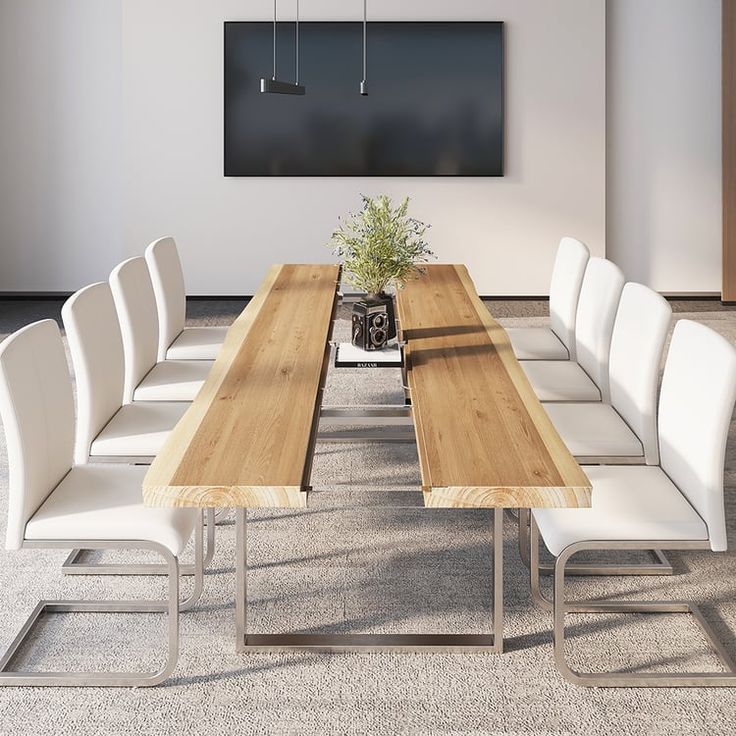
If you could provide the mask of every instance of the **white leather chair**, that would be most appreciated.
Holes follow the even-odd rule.
[[[576,684],[599,686],[736,686],[736,665],[723,648],[696,607],[687,602],[598,601],[569,604],[565,599],[565,573],[568,560],[578,552],[594,550],[636,550],[664,546],[668,549],[726,551],[727,543],[723,483],[725,449],[736,396],[736,349],[727,340],[701,324],[683,320],[675,326],[663,377],[659,411],[659,438],[661,462],[659,466],[602,466],[585,468],[593,486],[591,509],[546,509],[533,511],[531,553],[532,589],[535,600],[545,607],[553,606],[555,659],[562,676]],[[726,668],[726,672],[636,673],[632,671],[583,673],[572,670],[565,659],[565,614],[578,612],[595,613],[692,613]],[[546,600],[539,589],[539,533],[555,559],[554,602]],[[657,643],[667,657],[663,641]]]
[[[92,460],[116,459],[124,461],[128,459],[138,463],[151,461],[157,454],[171,431],[191,404],[187,402],[135,402],[123,405],[124,389],[124,352],[121,332],[110,285],[106,281],[86,287],[74,294],[62,307],[62,316],[76,377],[77,399],[77,430],[75,450],[75,463],[82,464]]]
[[[544,407],[565,444],[580,462],[633,463],[659,464],[659,455],[656,414],[659,373],[663,351],[671,320],[671,307],[660,295],[640,284],[628,283],[623,290],[612,337],[610,363],[611,403],[580,402],[545,403]],[[665,553],[657,549],[651,549],[652,562],[623,563],[619,562],[574,563],[567,566],[568,575],[672,575],[673,567]],[[528,565],[529,536],[529,513],[521,512],[519,518],[519,541],[522,560]],[[550,565],[539,565],[539,571],[545,575],[554,572]]]
[[[186,311],[186,294],[183,272],[175,241],[172,237],[165,237],[151,243],[145,251],[145,258],[149,268],[157,306],[159,325],[158,360],[216,360],[229,328],[220,326],[185,327]]]
[[[636,461],[655,466],[659,461],[656,415],[659,374],[666,338],[669,331],[672,311],[666,300],[654,291],[640,284],[628,282],[623,289],[612,335],[609,364],[610,403],[579,402],[543,404],[563,440],[574,456],[581,461],[590,461],[594,459]]]
[[[168,567],[169,601],[41,601],[0,660],[0,685],[50,685],[131,686],[154,685],[166,679],[175,667],[178,654],[178,612],[194,605],[202,589],[202,515],[195,509],[152,509],[143,507],[141,485],[146,468],[114,465],[73,465],[74,433],[74,410],[71,381],[59,329],[54,321],[46,320],[29,325],[0,343],[0,415],[6,434],[9,462],[9,501],[6,549],[37,548],[66,549],[82,546],[92,549],[144,549],[160,553]],[[34,672],[10,670],[10,663],[31,632],[35,621],[45,613],[74,611],[97,612],[169,612],[167,663],[157,672]],[[179,604],[178,558],[195,531],[197,572],[194,592],[186,602]]]
[[[610,261],[600,258],[591,258],[587,265],[580,294],[575,326],[576,361],[557,361],[541,360],[520,362],[539,400],[548,402],[567,401],[610,401],[608,366],[612,333],[619,301],[625,280],[621,270]]]
[[[125,404],[134,401],[193,401],[200,389],[212,365],[212,361],[188,360],[168,360],[157,363],[159,332],[159,327],[155,297],[148,268],[144,257],[136,257],[125,261],[114,269],[110,277],[110,283],[122,333],[125,361],[124,398]]]
[[[565,237],[560,242],[557,253],[550,286],[549,303],[551,327],[528,327],[510,328],[506,330],[516,357],[520,360],[575,360],[575,324],[579,297],[585,271],[590,255],[587,246],[575,238]]]
[[[82,464],[89,462],[121,462],[149,464],[158,453],[172,430],[191,404],[187,402],[134,402],[123,405],[124,377],[124,357],[121,331],[110,286],[106,281],[85,287],[67,300],[61,311],[76,378],[77,416],[75,463]],[[73,550],[61,568],[65,574],[167,574],[164,566],[152,564],[119,565],[112,563],[88,562],[81,560],[84,550]],[[204,563],[206,568],[214,555],[215,539],[214,511],[208,510],[207,549]],[[181,565],[182,574],[194,574],[192,565]]]

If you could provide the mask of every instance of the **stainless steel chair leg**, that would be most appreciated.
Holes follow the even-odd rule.
[[[168,571],[168,601],[147,600],[97,601],[63,600],[39,602],[13,641],[0,659],[0,686],[78,686],[139,687],[156,685],[167,679],[175,669],[179,650],[179,568],[177,558],[166,548],[155,543],[86,540],[25,542],[25,548],[143,549],[158,553],[164,558]],[[31,633],[36,622],[45,614],[69,612],[118,612],[123,613],[168,612],[168,652],[165,664],[157,672],[69,672],[12,670],[10,666]]]
[[[204,555],[204,538],[203,515],[200,515],[194,531],[195,546],[194,577],[194,585],[191,593],[185,600],[179,602],[179,611],[184,612],[192,609],[198,602],[201,596],[203,590],[204,580],[204,573],[206,561]],[[214,536],[214,523],[208,524],[208,535],[211,527]]]
[[[674,574],[673,566],[663,551],[656,548],[644,550],[653,556],[655,562],[649,563],[637,563],[624,565],[617,563],[571,564],[567,566],[567,575],[572,576],[669,576]],[[526,567],[530,567],[529,550],[529,522],[531,514],[529,509],[524,509],[519,511],[519,550],[521,559]],[[554,565],[538,563],[538,573],[544,575],[554,575]]]
[[[62,565],[61,570],[64,575],[168,575],[167,566],[155,563],[146,563],[134,564],[87,562],[82,561],[83,555],[89,550],[80,548],[72,550]],[[202,510],[207,519],[207,546],[204,561],[204,568],[209,567],[215,553],[216,517],[216,509],[209,508]],[[197,576],[197,564],[180,564],[180,574],[184,576]]]
[[[530,535],[529,533],[531,513],[529,509],[519,509],[518,520],[518,535],[519,551],[520,557],[524,565],[528,568],[530,567]]]
[[[687,601],[656,601],[652,602],[602,601],[567,603],[565,599],[565,579],[567,562],[575,553],[587,550],[616,549],[625,550],[651,549],[653,545],[651,541],[618,543],[608,542],[595,542],[575,544],[565,549],[555,562],[554,571],[554,655],[557,668],[566,680],[577,685],[599,687],[736,687],[736,663],[723,646],[697,606]],[[582,673],[572,669],[565,659],[565,616],[573,613],[686,613],[694,617],[710,646],[718,657],[726,672],[633,673],[628,671]],[[680,543],[673,544],[674,549],[709,549],[707,543]],[[538,535],[533,521],[532,539]]]
[[[531,527],[524,525],[528,552],[530,577],[530,587],[533,601],[539,607],[544,610],[551,612],[553,611],[553,602],[542,594],[540,583],[539,564],[539,532],[532,518]],[[527,509],[526,514],[531,515]]]

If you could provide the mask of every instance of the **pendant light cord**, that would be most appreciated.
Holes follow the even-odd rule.
[[[364,0],[363,36],[363,81],[366,82],[367,80],[367,0]]]
[[[296,50],[295,48],[296,56],[296,69],[295,73],[296,79],[296,84],[299,85],[299,19],[299,0],[296,0]]]
[[[277,0],[274,0],[273,32],[273,80],[277,80]]]

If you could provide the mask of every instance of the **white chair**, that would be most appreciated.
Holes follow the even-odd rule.
[[[640,284],[628,282],[622,292],[611,342],[609,365],[610,403],[579,402],[561,403],[545,403],[544,407],[564,442],[578,460],[591,462],[619,460],[644,462],[655,466],[659,461],[656,414],[659,373],[666,339],[670,326],[672,310],[666,300],[654,291]]]
[[[212,326],[198,327],[185,327],[186,311],[186,294],[183,272],[175,241],[170,237],[164,237],[150,244],[145,252],[145,258],[149,268],[157,306],[159,325],[158,360],[213,360],[217,358],[228,329],[227,327]]]
[[[541,401],[610,401],[610,391],[608,373],[608,363],[614,321],[625,280],[621,270],[610,261],[600,258],[591,258],[587,265],[580,294],[575,326],[576,361],[557,361],[541,360],[520,362],[536,394]]]
[[[9,501],[6,549],[67,549],[82,546],[92,549],[144,549],[160,553],[168,568],[168,600],[41,601],[0,660],[0,685],[144,686],[160,683],[172,673],[178,656],[179,611],[194,605],[202,589],[202,535],[201,514],[195,509],[148,509],[142,505],[141,484],[146,469],[133,466],[73,465],[74,433],[74,410],[71,381],[59,329],[54,321],[43,320],[18,331],[0,344],[0,415],[6,434],[9,462]],[[168,612],[168,656],[165,665],[157,672],[44,672],[11,670],[10,665],[42,614],[74,611],[95,612]],[[180,605],[178,558],[195,531],[197,572],[193,595]]]
[[[627,283],[623,290],[612,337],[610,363],[611,403],[576,402],[543,404],[561,437],[574,456],[581,462],[634,463],[659,464],[656,412],[659,371],[671,319],[671,308],[664,298],[641,284]],[[654,559],[651,563],[576,563],[568,566],[568,575],[672,575],[674,569],[664,552],[653,548],[650,553]],[[519,517],[519,540],[522,559],[528,566],[529,539],[528,535],[529,513],[523,511]],[[551,565],[539,565],[539,571],[545,575],[553,572]]]
[[[75,449],[75,463],[82,464],[89,462],[118,462],[149,464],[158,453],[172,430],[191,404],[186,402],[135,402],[123,405],[124,377],[124,358],[121,332],[110,286],[105,282],[86,287],[74,294],[63,306],[62,315],[76,378],[77,422]],[[62,566],[62,572],[67,575],[166,574],[165,566],[147,563],[122,565],[112,563],[86,562],[82,560],[85,550],[73,550]],[[215,541],[214,511],[208,510],[207,547],[204,563],[208,567],[214,553]],[[191,565],[181,565],[181,574],[188,575],[195,573]]]
[[[144,258],[136,257],[125,261],[114,269],[110,277],[110,283],[122,333],[125,359],[124,401],[193,401],[200,389],[212,365],[212,361],[188,360],[168,360],[157,363],[159,331],[156,303],[148,267]]]
[[[105,282],[91,285],[75,293],[62,307],[62,316],[76,377],[77,397],[77,430],[75,452],[75,463],[104,460],[150,462],[158,453],[167,437],[191,404],[187,402],[135,402],[124,405],[124,353],[120,326],[109,284]]]
[[[579,298],[586,267],[590,257],[588,247],[576,238],[566,237],[560,241],[557,253],[550,286],[549,302],[551,328],[537,327],[506,328],[515,354],[519,360],[575,360],[575,324]]]
[[[531,550],[532,589],[535,600],[544,607],[553,606],[555,661],[564,677],[575,684],[605,687],[668,686],[736,686],[736,666],[698,610],[689,602],[600,601],[569,603],[565,601],[565,573],[568,560],[579,552],[593,550],[640,550],[662,545],[668,549],[726,551],[727,543],[723,483],[725,449],[736,395],[736,349],[726,340],[704,325],[682,320],[675,327],[662,382],[659,413],[660,466],[602,466],[585,468],[593,486],[592,509],[546,509],[533,511]],[[583,673],[572,670],[565,659],[565,614],[580,613],[692,613],[728,672],[636,673],[632,671]],[[553,603],[544,598],[538,585],[539,533],[555,559]]]

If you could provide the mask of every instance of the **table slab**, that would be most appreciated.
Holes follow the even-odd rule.
[[[204,385],[150,467],[143,484],[144,502],[150,506],[203,507],[297,508],[306,506],[321,400],[330,352],[329,340],[337,303],[340,268],[335,265],[274,265],[250,303],[229,329],[223,347]]]
[[[589,507],[591,502],[591,483],[560,437],[533,390],[512,350],[510,339],[482,302],[464,265],[428,265],[423,276],[408,282],[398,293],[397,308],[401,337],[405,342],[406,377],[411,399],[426,507],[459,508],[494,508]]]

